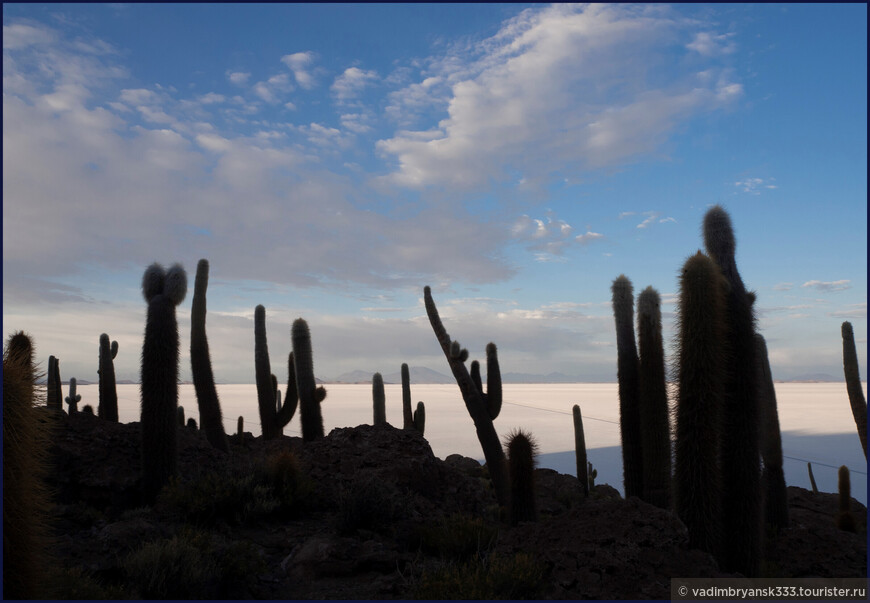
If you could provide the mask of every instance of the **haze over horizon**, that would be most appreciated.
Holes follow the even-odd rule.
[[[396,373],[403,362],[450,375],[422,305],[423,287],[429,284],[448,332],[481,361],[488,341],[497,343],[502,373],[562,374],[593,383],[616,379],[616,345],[609,286],[621,273],[633,280],[635,295],[651,284],[662,296],[665,340],[672,342],[678,273],[685,259],[701,247],[702,215],[715,203],[728,210],[737,234],[737,263],[745,284],[757,293],[758,329],[766,338],[775,380],[817,374],[842,377],[841,322],[853,323],[862,378],[867,379],[867,8],[865,4],[650,5],[396,4],[3,4],[3,337],[19,329],[31,334],[43,369],[50,354],[60,358],[61,377],[96,381],[99,334],[118,340],[117,379],[137,381],[146,308],[140,289],[142,273],[151,262],[185,265],[189,293],[178,309],[182,380],[189,380],[190,307],[197,260],[210,260],[207,329],[215,378],[220,384],[253,382],[253,307],[264,304],[273,373],[285,381],[291,322],[300,315],[310,323],[316,375],[334,378],[349,371]]]

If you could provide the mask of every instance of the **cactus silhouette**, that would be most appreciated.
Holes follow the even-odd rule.
[[[509,434],[507,441],[507,452],[510,480],[510,495],[509,516],[511,525],[516,525],[520,522],[537,521],[537,515],[535,493],[534,472],[537,450],[537,445],[532,435],[519,429]]]
[[[385,410],[385,399],[384,384],[382,376],[378,371],[373,376],[372,383],[373,405],[373,425],[383,425],[387,424]]]
[[[258,407],[260,416],[262,432],[264,439],[274,439],[281,435],[284,427],[289,423],[295,412],[297,405],[295,365],[293,353],[288,354],[288,384],[286,396],[282,405],[279,398],[280,394],[277,388],[277,379],[271,372],[265,325],[265,308],[259,304],[255,309],[255,373],[258,396]]]
[[[237,422],[237,434],[240,439],[243,437],[244,429],[244,420],[243,416],[239,416]]]
[[[81,395],[76,393],[77,381],[75,377],[71,377],[69,381],[69,395],[65,398],[65,402],[69,405],[69,415],[78,412],[77,405],[81,400]]]
[[[297,389],[299,404],[303,441],[307,442],[325,437],[322,416],[320,405],[326,396],[326,390],[316,385],[313,368],[313,362],[310,332],[307,322],[301,318],[297,318],[292,325],[291,333]]]
[[[178,394],[179,338],[176,308],[184,299],[187,289],[186,273],[179,263],[166,270],[156,263],[148,267],[143,276],[142,287],[144,297],[148,304],[147,318],[141,360],[141,410],[143,489],[145,501],[152,502],[161,489],[177,471],[176,429]]]
[[[403,429],[414,429],[414,421],[412,411],[411,402],[410,383],[409,368],[407,364],[403,363],[401,367],[402,395],[403,411]]]
[[[766,342],[762,335],[756,333],[756,358],[758,369],[757,381],[759,388],[759,398],[762,416],[761,450],[763,462],[762,479],[765,503],[764,514],[766,523],[776,528],[788,528],[788,507],[786,486],[784,477],[782,448],[775,389],[770,367]]]
[[[661,304],[659,293],[651,287],[647,287],[638,297],[639,387],[639,410],[641,434],[644,500],[663,509],[669,509],[671,496],[671,445],[664,351],[662,335]]]
[[[843,345],[843,360],[847,389],[853,416],[865,456],[867,458],[867,404],[861,384],[853,330],[851,323],[847,321],[842,323],[841,330]]]
[[[227,453],[229,449],[213,373],[206,330],[207,301],[206,296],[209,272],[209,262],[205,259],[200,259],[197,265],[191,311],[191,325],[190,356],[192,375],[198,405],[201,427],[212,447]]]
[[[34,349],[30,337],[22,332],[16,332],[9,339],[3,353],[2,381],[3,385],[3,593],[4,599],[34,599],[51,598],[45,589],[45,571],[53,566],[48,556],[51,549],[49,539],[49,519],[52,505],[49,493],[44,481],[48,471],[48,452],[51,440],[50,432],[40,418],[41,412],[37,408],[37,394],[36,381],[38,377],[34,363]]]
[[[812,467],[809,461],[807,464],[809,479],[811,484],[811,488],[813,493],[818,493],[819,491],[813,475]]]
[[[424,434],[425,428],[425,406],[422,401],[418,401],[416,408],[413,415],[413,428],[417,430],[421,435]]]
[[[502,385],[499,365],[497,355],[497,349],[494,343],[490,342],[486,347],[487,373],[487,390],[485,393],[482,386],[479,363],[475,360],[471,364],[470,374],[473,381],[486,405],[491,419],[495,420],[499,415],[503,400]]]
[[[588,496],[589,492],[589,485],[587,471],[587,458],[585,440],[585,435],[583,429],[581,410],[579,406],[575,404],[572,409],[573,417],[575,440],[575,452],[577,473],[577,477],[580,482],[582,491],[584,496]]]
[[[197,430],[197,425],[196,420],[192,417],[191,417],[187,419],[186,427],[193,430]]]
[[[703,228],[704,240],[708,255],[715,261],[727,282],[725,323],[728,357],[725,375],[721,439],[721,467],[723,483],[731,486],[723,490],[723,552],[720,564],[725,571],[737,571],[748,577],[757,577],[760,569],[762,526],[759,435],[760,417],[756,379],[755,340],[755,321],[751,297],[747,292],[736,265],[736,240],[730,217],[722,207],[715,205],[705,214]]]
[[[81,413],[89,415],[94,416],[94,410],[92,406],[88,404],[83,407]]]
[[[179,427],[185,427],[185,414],[183,406],[179,405],[176,412],[177,423]]]
[[[847,467],[844,465],[838,469],[838,478],[839,510],[836,519],[837,528],[844,531],[852,532],[856,532],[856,527],[854,518],[850,510],[851,497],[850,474]]]
[[[424,300],[426,309],[432,328],[452,371],[460,390],[467,409],[475,425],[478,439],[481,444],[499,505],[503,508],[507,508],[509,504],[509,485],[504,451],[494,427],[490,409],[484,399],[480,387],[471,377],[464,363],[468,356],[467,350],[461,348],[457,341],[452,340],[443,325],[432,297],[430,286],[425,286],[424,291]],[[498,360],[495,356],[495,345],[492,349],[493,360]],[[488,360],[490,346],[487,346]]]
[[[59,367],[59,360],[55,356],[51,355],[48,362],[46,400],[46,406],[55,410],[62,410],[62,402],[63,398]]]
[[[621,275],[612,282],[612,303],[616,327],[618,364],[618,386],[620,410],[620,426],[622,449],[625,496],[643,496],[643,468],[639,400],[639,363],[633,324],[633,288],[630,280],[625,275]]]
[[[718,555],[721,536],[720,513],[722,489],[721,472],[718,464],[723,372],[725,368],[724,331],[724,280],[715,262],[700,252],[685,261],[680,277],[676,359],[674,366],[678,389],[676,405],[676,432],[674,464],[674,499],[676,512],[688,529],[690,546]]]
[[[105,333],[100,335],[99,342],[99,396],[97,412],[99,417],[112,422],[118,422],[118,405],[115,375],[113,360],[118,352],[118,341],[112,341],[110,346],[109,336]]]

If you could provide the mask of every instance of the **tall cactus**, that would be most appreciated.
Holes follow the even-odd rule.
[[[464,363],[468,356],[468,352],[451,339],[443,325],[432,297],[430,286],[425,286],[424,291],[424,301],[430,323],[459,387],[467,409],[475,425],[478,438],[481,444],[499,505],[506,509],[509,504],[509,484],[504,451],[494,427],[490,408],[484,400],[479,384],[475,383]],[[490,356],[490,348],[493,362],[497,362],[495,346],[487,346],[488,363]]]
[[[755,320],[751,297],[746,290],[736,265],[736,240],[730,217],[722,207],[715,205],[705,214],[703,228],[705,246],[710,257],[715,261],[729,285],[726,295],[726,310],[725,319],[728,350],[728,363],[725,375],[722,433],[721,462],[723,482],[730,486],[723,491],[723,555],[721,565],[725,571],[737,571],[748,577],[756,577],[760,570],[762,533],[759,436],[760,414],[756,381]]]
[[[620,427],[622,448],[624,484],[625,496],[643,496],[643,468],[639,400],[639,359],[635,341],[633,311],[634,302],[632,282],[624,275],[620,275],[612,282],[612,303],[616,327],[618,364],[618,389],[620,412]]]
[[[178,398],[179,342],[176,306],[183,301],[187,290],[187,276],[181,264],[175,264],[167,270],[155,262],[145,270],[142,283],[143,295],[148,304],[147,318],[141,360],[141,410],[143,489],[145,501],[153,501],[160,490],[176,472],[177,461],[176,438],[176,418]]]
[[[383,377],[378,371],[373,376],[372,383],[373,405],[373,425],[387,425],[385,407],[385,395]]]
[[[208,260],[200,259],[197,265],[191,311],[191,327],[190,356],[192,375],[200,416],[200,425],[211,445],[215,448],[228,453],[229,448],[213,373],[206,330],[206,314],[207,310],[206,293],[208,284],[209,268]]]
[[[97,413],[100,418],[114,422],[118,422],[118,403],[114,365],[113,360],[118,352],[118,341],[112,341],[110,345],[109,335],[102,333],[99,339],[99,396]]]
[[[324,437],[324,428],[320,405],[326,396],[326,390],[321,386],[316,385],[313,368],[313,359],[310,332],[307,322],[301,318],[297,318],[292,325],[291,333],[296,381],[303,441],[308,442]]]
[[[756,333],[756,358],[758,369],[757,378],[762,417],[761,453],[763,461],[762,480],[765,504],[764,513],[766,523],[776,528],[787,528],[789,522],[786,484],[784,476],[782,446],[776,397],[765,338],[761,335]]]
[[[671,496],[671,445],[664,351],[662,335],[661,304],[659,293],[653,287],[646,287],[638,297],[639,384],[639,409],[641,432],[644,500],[663,509],[669,509]]]
[[[69,414],[71,415],[78,412],[77,404],[81,401],[81,394],[76,394],[77,382],[76,377],[71,377],[69,381],[69,395],[65,398],[65,402],[69,405]]]
[[[49,357],[47,375],[46,406],[54,410],[62,410],[62,387],[59,368],[59,359],[52,355]]]
[[[510,480],[510,499],[509,514],[511,526],[522,522],[537,521],[537,515],[535,493],[534,470],[537,445],[532,435],[521,430],[517,430],[509,435],[507,442],[507,452]]]
[[[850,510],[851,497],[850,474],[847,467],[844,465],[838,469],[838,493],[839,507],[836,522],[838,529],[850,532],[856,532],[856,527],[854,518]]]
[[[265,325],[265,308],[259,304],[255,309],[254,323],[255,331],[255,374],[258,396],[258,406],[262,431],[264,439],[274,439],[281,435],[284,427],[289,423],[293,416],[297,407],[295,365],[293,353],[288,354],[288,386],[283,406],[278,400],[277,380],[271,372]]]
[[[16,332],[9,339],[3,351],[2,389],[3,397],[3,596],[9,599],[40,599],[52,597],[45,590],[45,571],[53,565],[46,559],[49,553],[49,521],[52,503],[44,480],[48,472],[50,434],[41,420],[36,405],[36,386],[37,374],[34,362],[34,349],[30,337],[22,332]]]
[[[848,394],[853,416],[865,456],[867,458],[867,404],[861,384],[853,330],[851,323],[847,321],[842,323],[841,329],[843,344],[843,356],[844,370]]]
[[[572,409],[573,417],[575,440],[575,452],[577,473],[577,477],[580,482],[582,491],[584,496],[588,496],[589,492],[589,485],[587,473],[587,457],[581,410],[579,406],[575,404]]]
[[[720,509],[723,485],[718,462],[722,405],[722,388],[725,366],[724,331],[724,280],[715,262],[700,252],[686,260],[680,276],[677,340],[677,357],[674,366],[678,387],[676,410],[676,430],[674,468],[674,499],[676,512],[688,529],[690,546],[718,555],[721,541]]]
[[[408,430],[414,428],[414,421],[412,412],[411,401],[409,366],[404,362],[401,366],[402,393],[403,413],[403,429]]]

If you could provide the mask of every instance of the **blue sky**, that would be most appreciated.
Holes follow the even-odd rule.
[[[775,379],[816,372],[842,376],[840,323],[853,322],[861,365],[866,369],[867,181],[867,5],[628,5],[3,4],[3,336],[21,328],[33,334],[41,362],[58,355],[64,377],[95,380],[99,334],[105,332],[120,343],[118,378],[137,379],[145,310],[139,286],[146,265],[183,263],[192,289],[196,262],[210,259],[208,331],[216,377],[221,382],[253,382],[253,309],[265,305],[273,366],[289,352],[291,321],[303,315],[311,327],[317,375],[328,378],[353,369],[391,373],[403,362],[449,372],[422,308],[422,286],[430,284],[449,332],[479,358],[489,340],[499,345],[502,372],[563,373],[594,382],[615,380],[616,354],[609,284],[621,273],[631,278],[637,293],[650,284],[662,294],[666,339],[673,337],[677,274],[684,260],[702,246],[700,227],[705,210],[718,202],[729,211],[736,230],[738,265],[748,287],[757,291],[758,327],[767,340]],[[179,308],[183,378],[189,378],[189,295]]]

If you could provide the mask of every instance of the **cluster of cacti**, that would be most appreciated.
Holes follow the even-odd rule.
[[[148,304],[147,316],[141,360],[141,409],[143,490],[145,501],[153,501],[160,490],[176,472],[177,457],[176,446],[176,429],[178,397],[179,339],[176,307],[184,299],[187,289],[187,278],[184,269],[177,263],[168,270],[156,263],[148,267],[143,275],[142,288],[144,297]]]
[[[505,509],[509,505],[509,485],[504,452],[493,424],[501,406],[501,385],[496,346],[491,343],[487,345],[488,392],[485,399],[478,370],[477,378],[473,379],[464,363],[468,358],[468,351],[462,348],[457,341],[452,340],[443,325],[432,297],[430,286],[425,286],[424,291],[424,300],[427,314],[434,332],[459,387],[467,409],[475,425],[478,438],[481,444],[499,505]]]
[[[535,494],[534,469],[536,461],[537,445],[532,435],[521,430],[516,430],[508,436],[506,445],[510,482],[509,520],[512,525],[516,525],[520,522],[537,521],[537,516]]]
[[[587,458],[585,442],[585,437],[582,420],[581,410],[579,406],[575,404],[572,409],[574,426],[575,442],[575,450],[577,477],[580,482],[582,491],[584,496],[588,496],[589,492],[589,486],[587,470]]]
[[[310,332],[307,322],[301,318],[297,318],[292,325],[291,334],[296,381],[296,387],[299,399],[300,417],[303,441],[311,441],[324,437],[324,431],[322,415],[320,405],[326,396],[326,390],[321,386],[317,386],[314,376],[312,350]]]
[[[263,435],[264,439],[273,439],[280,436],[284,428],[290,421],[295,413],[297,405],[295,364],[293,351],[288,356],[288,389],[282,406],[277,387],[277,379],[271,372],[265,324],[265,307],[259,304],[255,309],[254,321],[255,333],[255,379],[258,395],[258,405]]]
[[[377,372],[373,374],[372,384],[373,406],[373,425],[386,425],[385,394],[383,378],[381,373]]]
[[[205,259],[200,259],[197,266],[191,310],[191,329],[190,356],[193,381],[199,409],[201,426],[212,446],[219,450],[227,452],[229,448],[223,423],[222,415],[213,374],[206,331],[206,293],[208,284],[209,262]]]
[[[843,345],[843,360],[845,377],[850,404],[861,444],[866,458],[867,454],[867,404],[861,384],[853,330],[851,323],[847,321],[842,323],[841,330]]]
[[[767,524],[777,529],[788,527],[788,512],[787,493],[784,474],[782,448],[777,406],[774,384],[770,367],[766,343],[762,335],[756,333],[756,360],[758,368],[757,382],[759,389],[759,402],[761,409],[761,453],[763,462],[762,479],[764,499],[764,517]]]
[[[117,340],[110,343],[108,334],[102,333],[99,339],[99,366],[98,370],[99,380],[99,399],[97,413],[99,417],[109,421],[118,422],[118,404],[115,375],[113,360],[117,355],[119,347]]]
[[[69,395],[65,398],[65,402],[69,405],[69,415],[79,412],[77,406],[81,399],[81,394],[76,394],[77,382],[76,377],[71,377],[69,381]]]
[[[48,455],[50,436],[45,423],[41,422],[37,405],[36,373],[33,344],[29,336],[20,331],[10,337],[3,352],[3,573],[3,596],[9,599],[34,599],[49,598],[50,594],[45,592],[45,572],[52,566],[46,560],[50,550],[48,544],[51,503],[44,479],[48,471]]]
[[[51,354],[48,361],[46,399],[46,406],[54,410],[62,410],[62,399],[63,401],[62,386],[59,367],[59,359]]]

